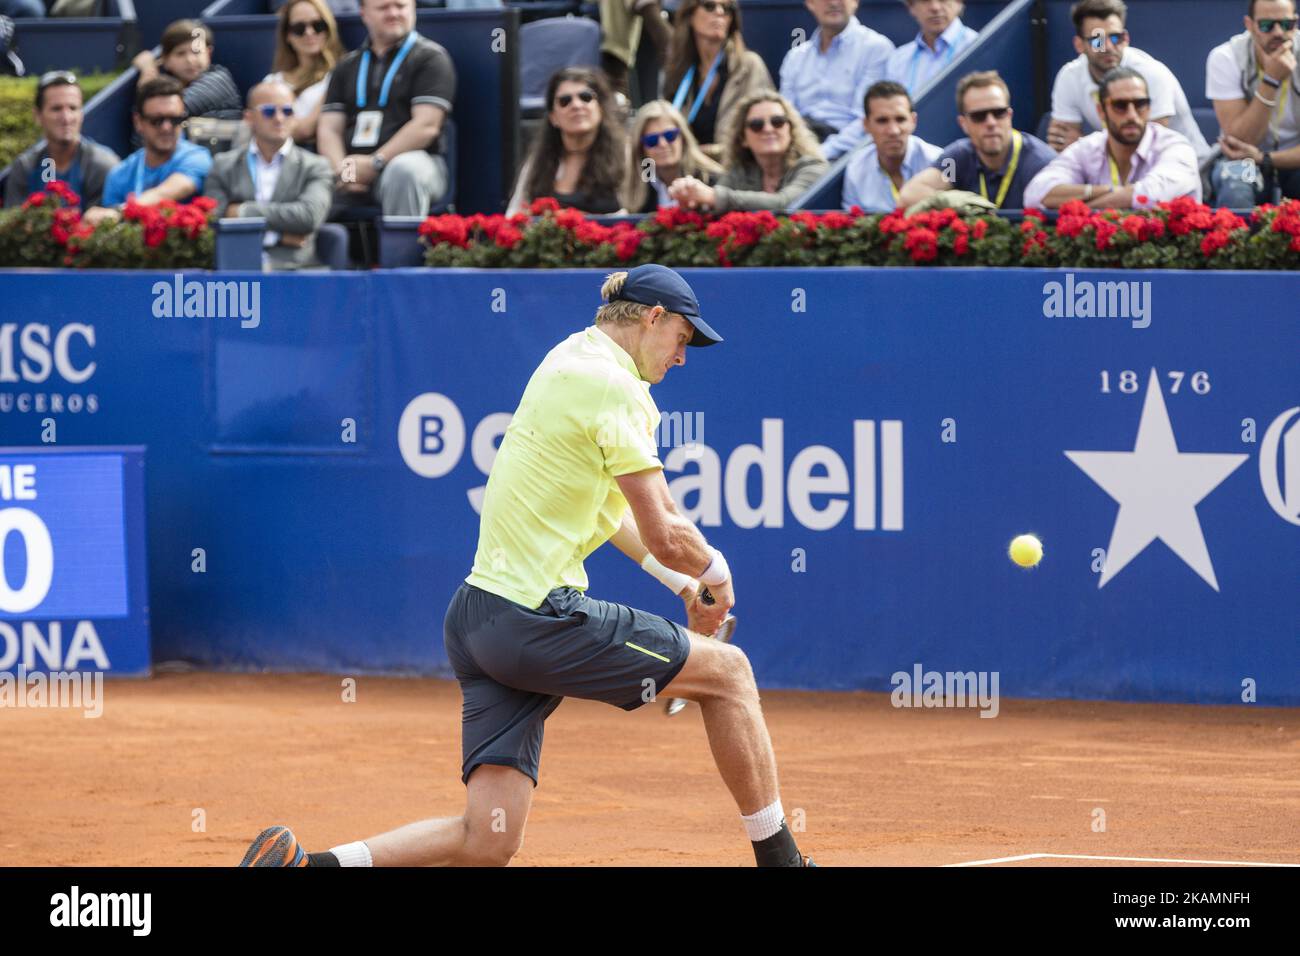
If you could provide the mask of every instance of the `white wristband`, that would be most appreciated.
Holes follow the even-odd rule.
[[[649,574],[657,579],[675,594],[679,594],[692,582],[692,578],[688,575],[669,569],[656,559],[653,554],[647,553],[640,566]]]
[[[729,567],[724,556],[714,547],[712,550],[713,556],[711,563],[699,577],[701,584],[708,586],[718,586],[726,582],[730,579]]]

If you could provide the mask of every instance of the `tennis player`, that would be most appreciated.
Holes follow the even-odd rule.
[[[797,848],[779,800],[776,764],[751,667],[742,650],[709,638],[736,602],[727,562],[692,523],[680,515],[670,495],[654,440],[661,416],[648,392],[673,366],[684,365],[687,346],[710,346],[723,340],[701,317],[697,298],[685,280],[669,268],[651,264],[608,276],[594,323],[552,348],[531,378],[502,441],[487,483],[474,568],[451,599],[444,621],[444,645],[463,692],[462,779],[468,790],[463,816],[429,819],[324,852],[307,853],[284,825],[267,828],[251,844],[241,866],[350,866],[507,865],[520,848],[539,769],[545,719],[569,696],[601,701],[631,711],[663,694],[698,702],[718,770],[735,800],[759,866],[814,866]],[[651,613],[589,597],[583,559],[608,540],[684,599],[689,630]],[[715,603],[703,602],[695,579],[709,588]]]

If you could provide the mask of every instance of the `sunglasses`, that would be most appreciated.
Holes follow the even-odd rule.
[[[584,103],[592,103],[596,98],[596,93],[588,89],[575,94],[564,94],[557,97],[555,102],[558,104],[559,108],[566,108],[571,104],[575,97],[579,99]]]
[[[1093,35],[1088,39],[1093,51],[1100,52],[1104,50],[1107,42],[1114,47],[1118,47],[1125,39],[1127,35],[1127,31],[1106,34],[1098,33]]]
[[[294,109],[292,105],[278,106],[274,104],[259,105],[258,110],[263,118],[268,119],[274,118],[278,112],[282,112],[286,118],[293,117],[294,113]]]
[[[644,148],[651,149],[657,146],[661,138],[668,144],[675,142],[681,133],[680,129],[676,128],[671,128],[658,133],[644,134],[641,139]]]
[[[979,110],[968,112],[966,115],[974,124],[983,124],[990,115],[999,120],[1005,119],[1010,112],[1010,107],[1001,107],[997,108]]]
[[[307,33],[309,29],[315,34],[324,34],[328,33],[326,21],[322,19],[300,22],[289,25],[288,30],[291,34],[298,37],[302,37]]]
[[[149,116],[141,115],[141,120],[156,129],[162,128],[165,125],[170,125],[174,127],[178,127],[188,119],[187,115],[183,114],[178,116],[171,115]]]
[[[704,0],[698,6],[710,14],[723,14],[729,16],[733,15],[735,10],[735,4],[731,3],[717,2],[717,0]]]
[[[788,117],[780,114],[772,116],[752,119],[748,120],[746,124],[749,130],[757,133],[763,131],[766,126],[769,122],[773,130],[779,130],[786,126],[788,122]]]
[[[77,85],[78,81],[74,73],[63,70],[55,70],[44,73],[40,77],[38,83],[38,90],[42,90],[55,85]]]
[[[1261,32],[1267,34],[1273,32],[1275,26],[1280,26],[1283,34],[1294,30],[1298,22],[1297,18],[1286,18],[1282,19],[1274,18],[1264,18],[1256,21],[1257,25]]]
[[[1118,113],[1122,115],[1127,113],[1131,107],[1135,107],[1139,113],[1149,108],[1151,104],[1151,100],[1148,96],[1143,98],[1125,99],[1111,99],[1107,101],[1109,107],[1114,109]]]

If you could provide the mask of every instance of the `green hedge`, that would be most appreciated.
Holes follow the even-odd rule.
[[[41,133],[33,118],[33,110],[37,81],[36,75],[22,78],[0,77],[0,170],[8,166],[16,156],[41,138]],[[86,102],[119,76],[119,73],[98,73],[81,76],[80,82]]]

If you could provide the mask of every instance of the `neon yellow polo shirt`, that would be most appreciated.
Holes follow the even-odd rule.
[[[594,325],[572,335],[551,350],[533,374],[501,442],[488,479],[482,509],[478,547],[468,583],[530,608],[539,607],[550,590],[564,585],[585,591],[589,583],[582,560],[615,533],[628,506],[615,479],[620,476],[662,466],[654,437],[661,417],[630,355]]]

